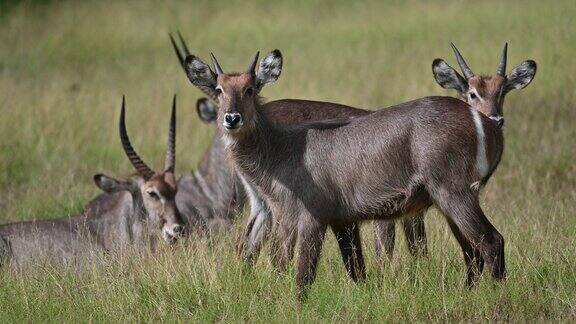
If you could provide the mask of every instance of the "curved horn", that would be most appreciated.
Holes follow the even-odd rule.
[[[133,148],[131,144],[126,130],[125,121],[125,98],[123,95],[121,113],[120,117],[119,128],[120,137],[123,148],[128,158],[139,174],[146,180],[150,179],[155,173],[155,172],[146,165],[139,156]]]
[[[250,73],[255,74],[255,70],[259,55],[259,50],[255,55],[255,56],[247,71],[247,73]]]
[[[210,53],[212,62],[213,64],[214,69],[217,74],[217,75],[224,74],[224,73],[217,60],[213,54],[214,53]]]
[[[506,76],[506,72],[507,54],[507,46],[508,46],[507,42],[506,42],[502,51],[501,58],[499,65],[496,72],[497,75],[504,77]]]
[[[174,95],[170,120],[169,132],[167,146],[167,150],[164,169],[164,172],[174,173],[175,169],[175,157],[176,153],[175,148],[176,124],[176,95]]]
[[[464,59],[456,47],[452,42],[451,44],[459,65],[466,79],[470,79],[470,78],[474,77],[474,75],[473,71],[469,68]]]

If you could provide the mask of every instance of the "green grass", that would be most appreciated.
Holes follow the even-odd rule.
[[[333,238],[329,237],[309,300],[302,307],[296,303],[293,273],[277,274],[264,256],[254,270],[245,269],[234,253],[234,240],[241,226],[232,235],[219,237],[210,242],[195,238],[193,244],[138,259],[121,261],[106,259],[81,273],[59,268],[37,268],[23,272],[7,269],[0,274],[0,321],[257,321],[341,321],[489,321],[576,320],[576,90],[576,35],[573,31],[576,3],[570,0],[547,3],[539,1],[439,1],[425,4],[415,1],[364,2],[336,1],[329,4],[318,1],[232,1],[168,2],[68,1],[0,5],[0,222],[67,216],[78,212],[98,191],[92,182],[92,175],[101,171],[120,176],[133,172],[119,145],[116,128],[122,93],[127,95],[127,124],[135,146],[148,163],[159,166],[163,158],[171,96],[177,92],[179,104],[177,172],[192,171],[208,145],[214,130],[200,122],[193,107],[200,94],[185,78],[170,48],[167,33],[181,30],[193,51],[205,59],[214,50],[225,70],[244,70],[256,50],[282,49],[285,59],[281,81],[263,90],[268,99],[301,98],[334,101],[361,107],[382,107],[428,95],[455,95],[435,85],[430,68],[433,58],[442,57],[456,65],[448,42],[454,41],[477,73],[494,74],[503,42],[509,41],[509,69],[530,57],[540,66],[534,82],[526,89],[509,93],[506,103],[506,148],[500,167],[482,194],[486,213],[505,238],[508,280],[499,285],[484,277],[476,290],[464,289],[464,265],[459,250],[441,215],[433,211],[425,218],[430,245],[430,258],[418,260],[411,259],[400,234],[394,261],[381,272],[375,264],[369,224],[364,229],[369,276],[365,284],[355,285],[346,277]]]

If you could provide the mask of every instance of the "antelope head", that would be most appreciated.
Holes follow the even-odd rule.
[[[213,53],[211,55],[214,72],[209,66],[193,55],[188,55],[184,61],[183,66],[191,83],[198,87],[210,97],[215,99],[218,106],[217,121],[229,134],[240,134],[254,125],[258,95],[265,84],[276,81],[280,75],[282,68],[282,56],[279,50],[273,50],[261,60],[257,71],[258,57],[258,52],[245,72],[239,73],[225,73]],[[199,114],[203,106],[199,105]]]
[[[176,179],[174,174],[175,170],[176,97],[174,96],[170,122],[167,150],[163,172],[155,172],[141,159],[132,146],[126,130],[125,121],[125,100],[123,96],[119,127],[119,133],[123,149],[136,171],[136,175],[128,178],[114,178],[101,174],[94,175],[94,181],[99,188],[108,193],[127,191],[131,194],[134,202],[140,203],[143,212],[139,215],[148,233],[159,233],[167,243],[172,244],[184,233],[184,224],[175,202],[177,187]]]
[[[464,76],[462,76],[442,59],[437,58],[433,62],[432,67],[434,76],[438,84],[444,88],[458,91],[460,98],[465,101],[474,108],[496,122],[499,126],[503,126],[504,122],[503,113],[503,105],[506,94],[513,89],[521,89],[527,86],[533,79],[536,73],[537,66],[535,61],[531,60],[526,60],[512,70],[508,75],[506,74],[507,54],[507,42],[503,48],[499,64],[495,75],[491,76],[478,76],[469,68],[466,62],[454,44],[451,44],[455,54],[457,61]]]

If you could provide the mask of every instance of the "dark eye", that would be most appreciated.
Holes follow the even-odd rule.
[[[160,199],[159,198],[158,194],[154,191],[147,191],[147,194],[152,198],[156,200]]]
[[[477,97],[477,95],[473,92],[472,91],[469,95],[471,99],[476,99]]]
[[[215,90],[218,96],[219,95],[223,93],[222,87],[221,86],[217,86],[215,89]]]
[[[252,96],[254,91],[255,90],[251,87],[248,87],[245,91],[245,95],[248,96]]]

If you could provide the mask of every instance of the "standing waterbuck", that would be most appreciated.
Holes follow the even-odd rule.
[[[179,191],[177,201],[185,216],[195,214],[187,211],[195,209],[200,211],[201,219],[213,219],[212,214],[225,215],[224,219],[232,219],[236,211],[242,207],[245,197],[237,190],[241,181],[231,165],[225,161],[226,155],[224,144],[221,139],[221,131],[219,129],[195,174],[182,177],[179,181]],[[303,100],[285,99],[269,102],[262,106],[262,111],[271,122],[286,125],[292,125],[326,119],[368,115],[369,111],[331,103]],[[241,245],[245,259],[254,260],[270,227],[271,218],[265,204],[256,191],[247,186],[251,203],[251,214],[245,234],[245,241]],[[409,249],[412,254],[426,254],[426,240],[422,215],[403,218],[403,226]],[[376,250],[380,260],[383,249],[390,258],[393,252],[395,227],[393,221],[375,221]],[[217,107],[205,98],[197,101],[197,113],[204,122],[215,122],[217,118]],[[349,235],[356,235],[358,229],[352,228],[333,229],[341,249],[347,250],[356,248],[350,244],[354,239]],[[171,34],[170,40],[181,65],[184,69],[184,58],[191,53],[179,32],[180,49]],[[214,100],[218,100],[213,91],[201,83],[198,88]],[[203,72],[215,78],[216,74],[205,64],[199,64],[197,68],[203,69]],[[295,242],[291,239],[292,245],[285,247],[291,249]],[[360,246],[358,246],[356,252],[361,253]]]
[[[297,231],[299,246],[296,278],[299,298],[303,298],[308,286],[313,282],[327,226],[339,226],[370,219],[392,219],[424,210],[433,204],[442,211],[464,252],[469,286],[473,284],[485,261],[495,279],[505,278],[504,239],[484,215],[479,203],[479,191],[496,169],[503,150],[503,133],[497,123],[463,101],[448,97],[427,97],[380,110],[365,116],[310,123],[297,126],[284,126],[272,123],[263,112],[258,94],[264,85],[278,80],[283,59],[277,49],[265,56],[256,72],[257,55],[245,73],[224,74],[214,58],[217,74],[216,79],[198,70],[199,60],[193,56],[186,57],[185,66],[190,81],[208,87],[218,98],[218,123],[223,132],[223,140],[239,174],[259,191],[274,215],[281,215],[281,226],[285,232]],[[509,89],[525,87],[535,75],[535,65],[523,63],[501,82],[500,101]]]
[[[82,215],[52,220],[39,220],[9,224],[0,226],[0,236],[3,240],[0,245],[0,259],[19,265],[37,263],[41,261],[70,262],[76,263],[93,254],[101,252],[121,252],[130,249],[141,250],[154,247],[160,237],[169,244],[173,244],[183,234],[184,226],[175,202],[177,188],[174,174],[175,168],[176,102],[174,97],[171,115],[166,158],[163,172],[156,172],[149,168],[132,147],[125,126],[125,101],[123,97],[119,126],[120,139],[125,153],[137,172],[136,174],[127,178],[114,178],[101,174],[94,175],[94,183],[105,192],[90,202]]]

